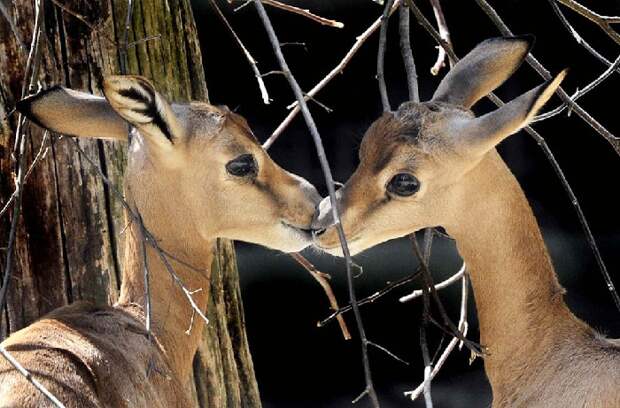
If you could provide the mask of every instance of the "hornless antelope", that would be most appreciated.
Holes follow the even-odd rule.
[[[125,196],[130,206],[141,214],[145,225],[165,252],[175,256],[169,261],[188,289],[205,289],[192,294],[200,310],[206,309],[214,245],[217,237],[249,241],[288,252],[297,251],[311,244],[310,224],[320,197],[312,185],[305,180],[282,169],[262,149],[243,118],[229,111],[205,103],[169,104],[146,79],[134,76],[108,77],[104,83],[104,98],[57,87],[21,101],[18,110],[41,126],[59,133],[81,137],[127,140],[128,123],[134,127],[125,179]],[[154,341],[150,340],[144,328],[145,291],[143,278],[142,229],[133,222],[126,232],[125,258],[120,298],[114,306],[97,306],[81,303],[62,307],[9,337],[2,345],[68,407],[190,407],[185,391],[204,324],[197,316],[189,335],[184,334],[192,319],[192,308],[171,278],[155,249],[147,245],[146,259],[150,272]],[[42,395],[4,361],[0,361],[0,407],[40,407],[48,404]]]
[[[441,225],[453,236],[471,275],[480,326],[480,342],[489,349],[483,363],[493,390],[495,407],[620,407],[620,341],[606,339],[572,314],[563,301],[564,290],[559,284],[534,215],[517,181],[495,150],[496,145],[525,126],[552,95],[566,75],[564,71],[550,81],[522,95],[500,108],[480,117],[474,117],[470,107],[509,78],[525,58],[531,46],[531,38],[492,38],[477,46],[448,73],[429,102],[402,104],[396,112],[386,113],[372,124],[365,135],[360,150],[360,165],[337,195],[343,225],[353,254],[385,241],[411,233],[422,228]],[[316,232],[316,244],[328,252],[340,255],[338,236],[334,227],[329,198],[321,202],[313,227]]]

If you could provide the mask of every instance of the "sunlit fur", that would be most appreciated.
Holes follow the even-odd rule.
[[[495,150],[497,144],[526,125],[555,91],[566,72],[478,119],[468,110],[472,104],[506,79],[524,59],[529,47],[525,39],[493,39],[483,43],[457,64],[445,79],[431,102],[403,104],[396,112],[386,113],[369,127],[361,146],[359,166],[337,195],[342,222],[353,255],[384,241],[412,233],[424,227],[443,226],[456,241],[459,252],[467,266],[473,286],[480,328],[480,341],[488,349],[483,363],[493,391],[493,407],[620,407],[620,343],[616,340],[608,340],[573,315],[562,300],[564,291],[558,282],[535,217],[517,181]],[[317,232],[316,245],[333,254],[341,255],[338,238],[331,214],[331,201],[326,198],[321,203],[313,224]],[[403,172],[414,174],[421,183],[420,191],[409,197],[399,197],[386,192],[386,184],[394,175]]]
[[[17,109],[40,125],[55,131],[76,136],[126,140],[129,121],[135,128],[131,140],[125,178],[125,198],[134,211],[138,211],[161,248],[169,254],[168,260],[202,311],[206,310],[211,288],[210,273],[222,260],[213,256],[217,238],[229,238],[253,242],[284,251],[299,251],[311,243],[308,231],[319,196],[307,181],[280,168],[264,151],[241,116],[206,103],[170,104],[143,77],[124,76],[107,78],[104,90],[107,99],[60,88],[54,88],[20,102]],[[145,312],[143,237],[139,225],[133,220],[124,233],[125,248],[120,298],[114,306],[96,306],[79,302],[59,309],[9,337],[2,345],[69,408],[99,407],[190,407],[192,359],[203,336],[204,321],[194,314],[188,301],[170,275],[155,249],[146,244],[146,259],[150,273],[152,316],[152,341],[144,330]],[[0,406],[33,408],[49,405],[44,397],[4,360],[0,358]],[[242,154],[253,154],[258,168],[256,177],[237,177],[226,173],[225,164]]]

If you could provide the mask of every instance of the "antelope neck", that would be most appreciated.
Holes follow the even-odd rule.
[[[194,313],[188,300],[165,266],[157,250],[146,244],[146,257],[150,278],[151,330],[156,340],[162,348],[171,369],[182,379],[189,378],[193,357],[200,343],[204,322],[199,315]],[[193,292],[192,296],[196,304],[205,314],[210,290],[210,277],[211,263],[214,259],[214,243],[202,239],[185,237],[183,225],[167,234],[163,228],[156,229],[143,212],[144,223],[158,240],[158,244],[168,256],[168,261],[187,289]],[[138,318],[144,319],[145,294],[143,244],[142,236],[139,226],[132,222],[126,232],[125,255],[120,296],[116,306],[138,308],[141,314]]]
[[[461,207],[455,212],[455,218],[446,228],[456,240],[459,251],[468,267],[472,282],[480,326],[480,339],[482,344],[488,348],[488,355],[485,359],[485,368],[495,392],[496,384],[510,382],[508,378],[500,380],[501,372],[509,371],[507,365],[515,369],[511,373],[515,379],[525,368],[543,360],[535,357],[546,351],[555,340],[560,325],[574,324],[574,320],[562,299],[563,290],[558,282],[538,225],[524,194],[517,181],[495,150],[486,155],[482,162],[465,177],[460,194]]]

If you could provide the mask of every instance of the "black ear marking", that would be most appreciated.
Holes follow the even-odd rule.
[[[138,80],[136,86],[132,86],[128,88],[121,89],[116,92],[121,96],[130,99],[144,106],[144,108],[129,107],[129,109],[147,118],[142,124],[149,124],[156,127],[171,143],[175,142],[169,125],[162,114],[158,101],[158,96],[152,86],[147,82],[142,80]]]
[[[141,103],[147,104],[151,103],[144,94],[137,89],[132,87],[126,89],[122,89],[118,91],[118,94],[124,97],[137,101]]]

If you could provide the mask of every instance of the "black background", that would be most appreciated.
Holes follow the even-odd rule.
[[[287,255],[243,243],[236,243],[249,338],[262,398],[266,407],[347,407],[364,386],[358,339],[344,341],[336,323],[319,329],[315,323],[330,312],[322,290],[310,276]],[[500,145],[500,152],[519,179],[536,213],[562,284],[568,289],[567,301],[577,315],[607,334],[620,337],[620,322],[570,201],[538,145],[523,131]],[[605,140],[575,115],[562,115],[533,126],[544,136],[564,170],[584,210],[614,281],[620,286],[618,236],[620,221],[617,202],[619,159]],[[205,0],[193,0],[212,103],[225,104],[247,118],[259,139],[264,140],[285,116],[293,97],[283,76],[273,75],[265,78],[273,103],[263,106],[253,74],[242,53]],[[375,79],[378,31],[362,48],[340,76],[336,77],[316,98],[334,110],[331,114],[311,104],[336,180],[345,181],[357,164],[357,148],[366,128],[382,112]],[[345,29],[325,27],[304,18],[271,8],[267,8],[281,42],[304,42],[307,47],[285,46],[285,55],[302,89],[309,89],[338,63],[359,35],[379,16],[383,8],[370,0],[292,1],[291,3],[345,23]],[[423,374],[418,329],[421,313],[421,301],[401,305],[397,298],[415,288],[411,284],[362,309],[368,336],[411,363],[408,367],[375,350],[370,350],[373,374],[383,407],[423,406],[420,400],[412,404],[401,393],[417,386]],[[563,86],[570,93],[594,79],[607,68],[580,47],[561,24],[546,0],[495,0],[490,2],[516,34],[533,33],[538,39],[533,53],[553,74],[566,66],[572,69]],[[435,407],[484,407],[490,404],[490,390],[479,360],[469,367],[467,351],[454,352],[433,384]],[[365,272],[356,282],[359,296],[368,295],[414,270],[417,265],[406,240],[391,241],[355,257]],[[325,195],[325,186],[310,136],[300,115],[269,152],[282,166],[310,180]],[[457,54],[461,56],[482,40],[499,34],[474,0],[443,0],[443,6]],[[264,30],[252,4],[235,13],[226,1],[218,2],[264,73],[278,68]],[[614,134],[620,134],[618,102],[620,75],[614,74],[602,85],[580,100],[580,104]],[[445,72],[434,78],[429,71],[436,58],[434,42],[412,16],[412,40],[423,100],[429,98]],[[386,62],[386,77],[393,109],[408,98],[398,44],[397,14],[390,21]],[[562,8],[574,27],[596,48],[613,62],[620,50],[601,30],[571,10]],[[332,284],[342,305],[347,299],[343,261],[309,249],[304,252],[320,269],[333,275]],[[460,266],[453,244],[441,239],[435,246],[432,264],[435,281],[446,277]],[[526,64],[497,93],[506,101],[543,82]],[[619,0],[581,2],[603,14],[620,15]],[[459,287],[440,292],[454,320],[458,319]],[[471,339],[477,339],[473,299],[470,303]],[[477,114],[493,109],[487,100],[474,107]],[[433,22],[428,1],[420,0],[416,2]],[[431,343],[434,349],[439,343],[441,333],[431,332]],[[347,317],[351,332],[356,332],[352,317]],[[559,99],[553,98],[546,110],[558,105]],[[365,399],[358,406],[367,406]]]

